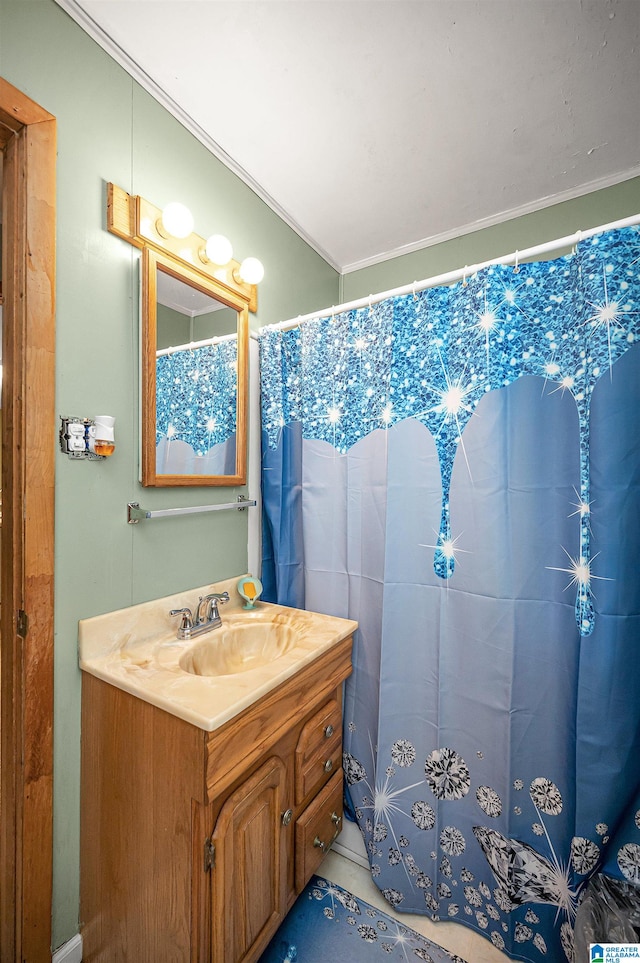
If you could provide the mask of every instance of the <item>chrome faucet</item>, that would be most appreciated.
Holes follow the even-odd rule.
[[[229,595],[227,591],[222,593],[212,593],[199,599],[194,620],[191,609],[187,607],[171,610],[169,614],[173,616],[181,615],[181,620],[177,635],[178,640],[189,640],[213,629],[220,627],[222,623],[218,608],[219,604],[223,604],[229,601]]]

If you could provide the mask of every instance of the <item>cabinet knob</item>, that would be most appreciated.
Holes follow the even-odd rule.
[[[325,761],[325,762],[323,767],[325,772],[329,772],[331,771],[333,767],[333,763],[331,758],[330,758]]]
[[[342,819],[341,815],[339,815],[334,811],[331,815],[331,821],[338,827],[340,826]]]
[[[288,809],[281,815],[282,825],[287,827],[291,822],[293,815],[293,809]]]
[[[324,734],[326,738],[330,738],[334,733],[334,729],[333,725],[329,724],[325,727],[324,732]]]
[[[314,847],[319,848],[320,848],[322,852],[324,852],[326,848],[326,844],[318,837],[320,836],[316,836],[313,843]]]

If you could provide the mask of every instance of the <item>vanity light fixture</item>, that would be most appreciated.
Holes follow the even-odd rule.
[[[250,312],[257,312],[257,286],[264,276],[264,269],[258,258],[248,257],[241,263],[234,259],[231,243],[221,235],[212,235],[206,239],[193,232],[193,217],[184,205],[174,202],[161,211],[140,195],[131,195],[113,183],[107,183],[107,230],[136,247],[151,249],[174,258],[177,262],[194,269],[242,299]]]

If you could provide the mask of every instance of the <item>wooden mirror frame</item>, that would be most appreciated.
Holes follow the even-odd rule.
[[[141,268],[142,272],[142,304],[141,379],[141,483],[148,487],[205,486],[237,486],[246,484],[247,413],[248,393],[248,346],[249,330],[247,301],[224,285],[166,253],[161,253],[145,245],[142,250]],[[222,475],[158,474],[156,467],[157,410],[156,397],[157,329],[157,273],[158,269],[237,311],[237,384],[236,407],[236,452],[235,473]]]

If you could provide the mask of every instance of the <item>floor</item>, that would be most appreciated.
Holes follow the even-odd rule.
[[[367,869],[332,849],[327,854],[319,868],[317,874],[338,885],[416,931],[453,954],[457,955],[469,963],[512,963],[509,957],[497,950],[489,941],[464,925],[444,921],[435,923],[425,916],[403,913],[398,915],[384,899]]]

